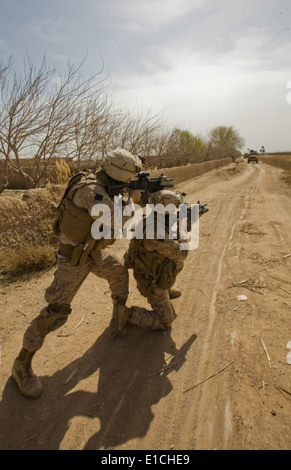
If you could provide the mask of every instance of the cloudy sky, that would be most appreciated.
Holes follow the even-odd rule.
[[[150,109],[152,113],[161,112],[164,121],[170,128],[176,126],[204,136],[214,127],[219,125],[234,126],[245,139],[247,147],[259,149],[263,144],[267,151],[291,151],[291,0],[88,0],[0,0],[0,62],[6,63],[10,55],[21,69],[23,57],[27,53],[35,65],[39,65],[45,53],[47,62],[61,71],[69,57],[72,64],[78,65],[86,57],[83,71],[85,75],[100,71],[103,63],[111,78],[108,92],[113,95],[114,103],[130,109]]]

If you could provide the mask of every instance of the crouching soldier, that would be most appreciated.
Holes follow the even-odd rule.
[[[150,310],[136,306],[128,307],[125,305],[114,305],[113,314],[116,332],[120,337],[126,334],[125,324],[129,323],[140,327],[154,330],[159,329],[165,329],[170,327],[176,316],[174,308],[171,302],[171,298],[178,296],[178,292],[170,290],[174,284],[177,276],[182,270],[188,251],[181,249],[182,240],[179,238],[170,237],[169,215],[164,212],[165,216],[165,229],[162,239],[156,226],[154,229],[154,238],[150,239],[146,237],[147,216],[144,216],[143,222],[143,239],[132,238],[130,242],[128,251],[124,255],[126,269],[133,269],[133,275],[136,281],[138,290],[146,299],[153,309]],[[163,190],[152,194],[149,202],[154,205],[161,204],[165,206],[170,204],[177,208],[183,203],[182,193]]]
[[[128,271],[124,268],[123,263],[110,254],[110,250],[102,250],[116,241],[111,231],[111,238],[97,240],[92,237],[91,227],[95,220],[91,215],[92,208],[99,203],[106,204],[110,209],[112,220],[114,219],[114,202],[107,192],[108,185],[115,185],[121,182],[129,182],[141,170],[142,166],[140,159],[122,148],[108,154],[101,169],[90,175],[80,173],[70,180],[59,207],[58,215],[55,222],[55,231],[59,236],[60,243],[57,255],[57,267],[52,284],[48,287],[45,293],[45,298],[47,305],[32,322],[26,331],[23,338],[23,346],[13,365],[12,376],[15,380],[21,393],[30,398],[38,398],[42,392],[42,385],[40,379],[32,371],[31,362],[34,355],[42,346],[47,334],[63,326],[71,312],[71,303],[79,289],[90,272],[108,281],[111,292],[113,304],[125,305],[128,294]],[[133,202],[138,203],[140,199],[140,192],[136,190],[130,194]]]

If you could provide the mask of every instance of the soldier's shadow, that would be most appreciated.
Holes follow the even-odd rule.
[[[126,338],[114,338],[112,325],[110,325],[84,355],[69,364],[51,377],[42,377],[44,393],[38,400],[32,401],[21,396],[21,405],[18,409],[23,415],[24,422],[29,411],[33,410],[33,427],[36,431],[42,428],[44,422],[48,423],[39,435],[31,430],[32,440],[24,440],[24,436],[14,434],[14,439],[28,443],[27,447],[31,449],[57,449],[72,445],[86,449],[103,449],[114,448],[129,440],[145,436],[153,417],[152,406],[171,392],[172,388],[168,375],[181,367],[186,359],[186,354],[197,337],[193,334],[178,351],[171,337],[171,329],[164,331],[149,331],[130,326]],[[71,444],[66,444],[66,435],[74,417],[87,417],[84,427],[93,419],[89,434],[84,431],[85,440],[78,438],[78,444],[74,443],[75,436],[71,437]],[[0,418],[4,427],[3,418],[14,419],[9,409],[15,408],[16,391],[12,389],[15,385],[7,382],[0,407]],[[24,445],[8,443],[6,448],[20,448]],[[44,420],[44,409],[47,414]]]

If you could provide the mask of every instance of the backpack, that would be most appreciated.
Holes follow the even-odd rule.
[[[56,209],[57,213],[54,220],[52,230],[54,235],[59,235],[61,232],[60,227],[63,217],[65,210],[66,201],[72,201],[74,195],[77,190],[81,187],[96,182],[96,178],[94,174],[85,172],[80,172],[70,178],[62,197],[61,200]],[[71,196],[68,198],[69,194]]]

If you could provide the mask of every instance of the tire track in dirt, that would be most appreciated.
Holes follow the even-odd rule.
[[[242,193],[248,192],[244,182],[250,179],[248,186],[256,176],[248,166],[242,175],[232,181],[227,193],[225,189],[225,184],[220,183],[203,190],[198,199],[204,202],[209,201],[210,211],[201,219],[200,230],[205,233],[212,233],[202,237],[198,250],[189,254],[181,277],[178,282],[184,294],[180,300],[175,301],[175,306],[179,314],[173,326],[172,336],[177,344],[182,344],[191,333],[197,334],[197,338],[187,356],[186,364],[180,372],[177,380],[173,379],[173,386],[178,388],[180,394],[172,394],[175,398],[174,402],[172,396],[167,398],[168,407],[164,404],[163,411],[159,410],[159,414],[171,416],[172,442],[175,443],[175,448],[195,448],[196,444],[194,435],[197,421],[197,401],[200,410],[203,402],[203,392],[197,397],[199,390],[195,394],[194,403],[190,398],[192,392],[184,394],[183,391],[187,386],[198,382],[204,378],[212,366],[207,359],[215,322],[215,309],[216,289],[220,282],[221,268],[226,248],[232,237],[234,226],[230,226],[230,221],[236,219],[241,202],[242,194],[238,188],[243,187]],[[196,203],[198,198],[188,191],[187,196],[188,203]],[[157,430],[152,434],[159,433],[159,425],[157,420]],[[153,445],[154,440],[150,440],[149,445]]]
[[[253,168],[247,167],[246,173],[232,181],[225,188],[222,194],[214,186],[210,192],[216,194],[217,207],[214,208],[215,212],[214,221],[210,220],[206,226],[211,231],[212,226],[214,230],[214,237],[217,233],[217,246],[211,246],[214,262],[205,275],[211,286],[210,304],[208,308],[208,320],[206,330],[203,335],[203,344],[198,363],[199,365],[194,382],[198,383],[212,373],[217,360],[216,353],[213,347],[215,338],[216,310],[216,299],[221,279],[221,270],[225,255],[233,236],[237,220],[239,220],[245,209],[245,197],[248,193],[250,186],[256,178]],[[224,408],[224,415],[217,418],[216,401],[211,382],[206,382],[200,386],[200,390],[186,392],[196,396],[197,409],[194,405],[185,419],[185,427],[189,427],[189,433],[185,432],[181,447],[194,446],[203,449],[213,448],[212,441],[217,431],[216,427],[218,426],[220,436],[223,432],[229,435],[231,430],[230,400],[225,398],[225,406],[220,405],[219,411]],[[189,443],[189,437],[194,429],[194,434]],[[211,274],[211,280],[208,273],[216,273],[216,275]],[[217,363],[216,371],[221,367]],[[195,429],[192,428],[195,421]]]
[[[195,449],[225,449],[252,445],[252,432],[247,438],[244,427],[242,433],[248,441],[238,444],[239,440],[234,438],[239,416],[237,409],[246,414],[246,409],[236,406],[237,396],[232,392],[235,385],[235,372],[240,369],[239,364],[234,364],[234,366],[215,378],[211,379],[200,386],[200,396],[196,390],[192,395],[197,397],[198,406],[197,413],[192,409],[192,415],[187,417],[189,423],[196,420],[195,435]],[[228,257],[228,251],[237,247],[241,247],[238,235],[242,225],[239,220],[246,221],[246,215],[256,214],[255,221],[268,223],[268,211],[272,211],[277,206],[275,227],[283,228],[284,224],[280,224],[281,217],[288,216],[280,209],[282,199],[264,191],[265,180],[265,172],[260,168],[256,167],[251,169],[250,179],[243,188],[236,188],[243,196],[243,209],[236,214],[234,219],[230,217],[229,222],[238,221],[233,226],[228,240],[224,246],[221,255],[221,261],[218,265],[218,272],[217,281],[214,285],[213,298],[217,301],[215,289],[226,295],[225,283],[224,278],[226,265],[229,264]],[[248,370],[249,378],[253,375],[241,351],[234,355],[235,351],[234,343],[240,344],[238,338],[244,338],[241,328],[236,331],[223,314],[221,308],[228,309],[230,303],[225,301],[221,307],[219,317],[215,312],[215,318],[209,322],[205,346],[200,362],[201,366],[197,379],[202,380],[203,376],[207,377],[213,370],[213,365],[220,359],[220,365],[226,364],[234,359],[243,363],[243,369]],[[256,338],[265,331],[264,324],[259,324],[257,319],[261,313],[261,303],[249,295],[248,308],[251,309],[247,332],[257,332],[251,336]],[[280,237],[281,247],[285,242],[285,235],[279,232],[277,237],[278,243]],[[229,344],[225,342],[226,330],[232,331]],[[245,345],[245,350],[249,355],[253,354],[250,343]],[[265,201],[261,209],[261,217],[258,218],[258,207],[264,197]],[[259,235],[264,236],[264,231],[256,230]],[[258,433],[255,433],[253,441],[258,440]],[[224,265],[224,272],[221,274],[221,263]],[[260,247],[264,248],[265,243],[260,243]],[[242,398],[238,404],[245,403]],[[261,373],[258,367],[257,376]],[[215,310],[216,306],[214,302],[212,305]],[[245,420],[247,428],[249,422]],[[220,370],[218,365],[215,370]]]

